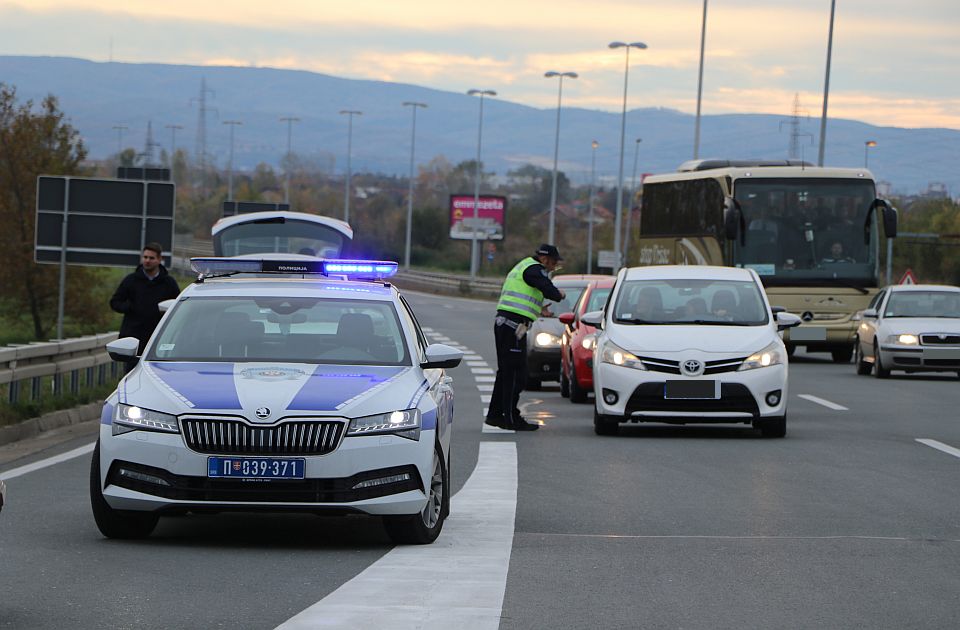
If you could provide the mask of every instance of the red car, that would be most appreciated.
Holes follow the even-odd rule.
[[[587,394],[593,391],[593,348],[595,328],[579,321],[583,314],[592,311],[602,310],[614,284],[614,278],[592,281],[586,288],[574,307],[574,311],[560,314],[559,319],[565,326],[561,341],[561,368],[560,373],[561,395],[570,398],[571,402],[582,403],[587,401]]]

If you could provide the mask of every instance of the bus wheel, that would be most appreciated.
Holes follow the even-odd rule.
[[[831,351],[831,355],[835,363],[848,363],[851,361],[853,354],[853,346],[852,345],[834,349]]]
[[[792,344],[786,343],[788,344],[785,344],[787,355],[791,357],[795,354],[796,346]]]

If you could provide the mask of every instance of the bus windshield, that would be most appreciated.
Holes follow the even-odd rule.
[[[864,243],[864,229],[875,194],[873,182],[863,180],[806,178],[802,179],[742,178],[735,181],[734,197],[740,204],[746,228],[745,244],[737,243],[734,262],[738,266],[753,268],[763,279],[765,284],[801,284],[832,279],[871,286],[876,281],[876,220],[870,216],[870,244]]]

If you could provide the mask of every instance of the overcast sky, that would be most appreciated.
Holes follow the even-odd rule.
[[[410,83],[446,90],[493,89],[505,100],[548,108],[556,105],[557,80],[543,78],[544,71],[577,71],[581,78],[564,83],[564,104],[619,112],[623,99],[624,50],[608,50],[609,41],[643,41],[649,49],[631,52],[629,107],[664,107],[694,113],[703,0],[482,0],[468,3],[443,0],[239,0],[208,2],[201,0],[0,0],[0,54],[72,56],[102,61],[153,62],[181,64],[262,66],[315,71],[338,76]],[[829,115],[889,126],[960,128],[960,0],[837,0]],[[710,0],[708,10],[703,113],[790,113],[797,93],[803,110],[815,119],[821,114],[830,0]]]

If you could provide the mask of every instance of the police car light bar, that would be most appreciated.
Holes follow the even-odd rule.
[[[290,260],[274,259],[252,259],[221,257],[191,257],[191,267],[197,273],[206,277],[229,275],[240,273],[273,273],[316,274],[328,276],[340,276],[348,278],[377,280],[395,275],[398,270],[398,263],[390,261],[374,261],[339,259],[309,260],[295,259]]]

